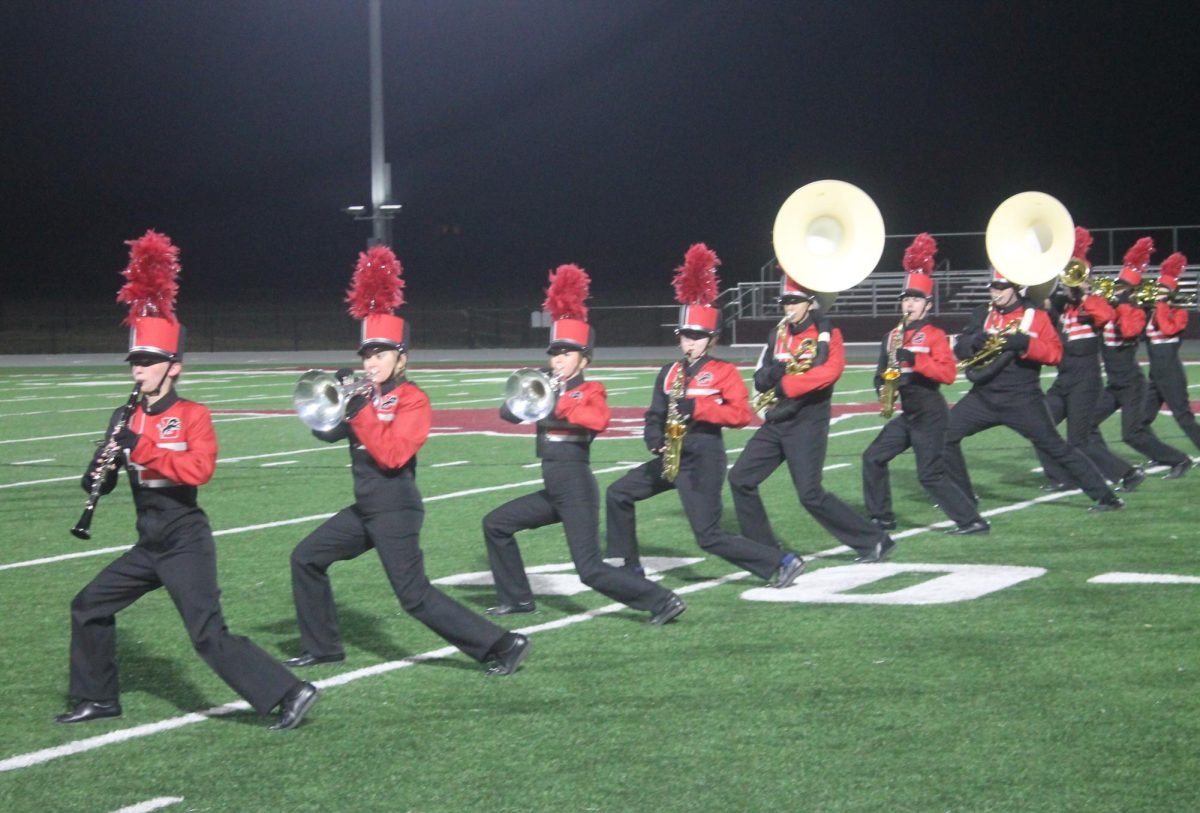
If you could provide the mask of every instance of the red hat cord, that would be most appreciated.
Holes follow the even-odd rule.
[[[1134,245],[1127,251],[1124,257],[1124,266],[1118,276],[1118,282],[1125,282],[1132,286],[1138,286],[1142,280],[1142,275],[1149,263],[1150,257],[1155,250],[1152,238],[1144,237],[1136,241]]]
[[[691,330],[715,334],[718,327],[718,311],[713,305],[719,293],[719,279],[715,269],[721,264],[717,254],[702,243],[692,244],[685,255],[684,264],[676,268],[673,283],[676,301],[681,304],[678,331]]]
[[[376,344],[402,350],[407,346],[406,326],[403,318],[393,315],[393,310],[405,303],[402,265],[388,246],[376,245],[360,253],[345,301],[350,305],[348,311],[351,316],[362,321],[362,337],[360,349]]]
[[[934,259],[938,249],[936,240],[928,233],[921,233],[916,236],[905,252],[902,262],[903,268],[907,273],[904,290],[901,296],[909,296],[914,291],[927,298],[932,296],[933,290],[932,274],[934,267]]]
[[[129,304],[129,312],[123,323],[131,327],[129,355],[146,354],[172,358],[179,355],[181,327],[176,319],[174,307],[178,289],[177,277],[180,273],[179,250],[165,234],[149,230],[142,237],[125,242],[130,246],[130,263],[120,274],[127,279],[117,294],[116,302]]]
[[[582,268],[573,264],[563,264],[549,274],[549,282],[543,307],[553,319],[550,341],[551,346],[558,344],[568,345],[581,349],[589,348],[591,343],[590,329],[587,323],[588,308],[584,303],[590,296],[590,277]]]
[[[1160,268],[1160,275],[1157,281],[1158,285],[1167,288],[1172,291],[1178,291],[1179,279],[1187,264],[1187,257],[1179,252],[1175,252],[1163,261]]]

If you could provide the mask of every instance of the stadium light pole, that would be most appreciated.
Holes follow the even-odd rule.
[[[369,0],[370,113],[371,125],[371,205],[369,211],[365,205],[355,205],[344,207],[343,211],[353,216],[355,220],[370,220],[372,224],[372,235],[367,242],[368,248],[380,244],[392,246],[392,221],[402,205],[391,202],[391,166],[385,159],[382,74],[381,13],[381,0]]]

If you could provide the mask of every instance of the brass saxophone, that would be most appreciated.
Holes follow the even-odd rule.
[[[988,335],[982,347],[972,356],[959,362],[958,367],[959,371],[985,364],[995,359],[1003,351],[1006,337],[1020,332],[1020,318],[1014,318],[1001,327],[996,333]]]
[[[665,443],[662,464],[662,477],[669,482],[674,482],[678,475],[680,467],[682,445],[687,431],[686,422],[678,407],[679,401],[685,394],[687,357],[685,356],[679,363],[679,370],[672,384],[668,399],[666,419],[664,427]]]
[[[785,375],[800,375],[806,372],[813,366],[814,356],[817,346],[817,341],[811,337],[803,339],[786,363]],[[767,391],[758,393],[750,406],[753,412],[760,413],[773,407],[778,399],[775,387]],[[789,322],[789,318],[785,316],[779,323],[777,327],[776,344],[781,343],[785,338]],[[800,360],[803,355],[807,355],[806,359]]]
[[[898,383],[901,373],[898,354],[909,319],[908,314],[904,314],[899,324],[890,334],[888,347],[887,364],[882,376],[883,382],[880,391],[881,416],[889,419],[893,416],[898,393]]]

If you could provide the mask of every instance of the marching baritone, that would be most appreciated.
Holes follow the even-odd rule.
[[[1058,329],[1063,347],[1063,353],[1055,380],[1046,393],[1046,402],[1055,426],[1066,418],[1068,444],[1086,455],[1109,481],[1120,483],[1120,491],[1128,493],[1136,489],[1146,478],[1144,470],[1118,457],[1106,444],[1095,442],[1096,412],[1103,385],[1100,363],[1100,335],[1116,315],[1112,305],[1103,297],[1093,292],[1087,253],[1094,239],[1084,227],[1076,227],[1073,258],[1061,280],[1066,292],[1056,293],[1049,299],[1049,312]],[[1048,481],[1041,488],[1048,491],[1066,491],[1068,475],[1041,450],[1036,450]]]
[[[782,280],[780,302],[786,315],[764,348],[754,379],[755,388],[774,404],[765,411],[764,423],[748,442],[728,478],[742,536],[778,548],[758,487],[785,461],[801,504],[825,530],[857,553],[856,563],[881,562],[890,555],[896,543],[884,532],[822,487],[822,474],[827,448],[833,387],[844,371],[845,361],[842,334],[818,309],[815,295],[786,276]]]
[[[313,429],[314,436],[329,443],[348,439],[355,500],[298,543],[291,556],[292,585],[303,653],[284,662],[296,668],[341,661],[345,658],[328,571],[332,563],[354,559],[374,548],[403,610],[476,661],[488,664],[485,674],[500,677],[514,673],[532,648],[527,636],[509,632],[457,602],[433,586],[426,575],[419,538],[424,516],[423,500],[416,484],[417,453],[427,440],[433,420],[429,397],[406,377],[410,326],[392,311],[404,302],[400,263],[387,246],[375,246],[360,255],[347,299],[352,317],[363,320],[359,353],[367,378],[346,401],[344,418],[330,429]]]
[[[902,322],[883,339],[875,379],[876,387],[881,390],[885,418],[891,411],[892,391],[887,388],[887,377],[898,375],[893,384],[904,411],[891,418],[861,456],[865,507],[874,524],[887,531],[896,527],[891,494],[888,463],[911,446],[916,459],[918,479],[930,497],[955,524],[948,534],[959,535],[988,533],[990,526],[980,515],[971,497],[961,491],[945,474],[943,454],[949,409],[939,386],[953,383],[957,375],[956,362],[945,332],[927,320],[933,301],[933,272],[937,243],[931,235],[924,233],[917,236],[905,252],[903,264],[907,274],[901,297]]]
[[[1187,264],[1186,256],[1176,251],[1162,263],[1156,287],[1156,295],[1145,330],[1149,361],[1149,381],[1143,414],[1143,422],[1147,427],[1157,416],[1162,405],[1166,403],[1178,425],[1196,447],[1200,448],[1200,428],[1191,409],[1186,372],[1179,357],[1180,339],[1189,322],[1186,308],[1176,306],[1173,300],[1178,292],[1180,277]]]
[[[645,416],[644,440],[654,458],[632,470],[608,487],[606,494],[607,556],[624,558],[626,567],[641,572],[636,525],[636,503],[672,489],[676,490],[699,547],[782,588],[790,585],[805,567],[802,557],[721,529],[722,490],[726,477],[726,456],[721,427],[740,428],[753,421],[747,389],[735,365],[709,355],[719,333],[719,310],[713,306],[718,290],[717,255],[703,244],[691,245],[674,279],[677,300],[681,305],[677,330],[682,358],[660,369]]]
[[[1097,406],[1096,427],[1093,431],[1093,443],[1104,444],[1099,425],[1117,410],[1121,410],[1121,440],[1151,460],[1170,468],[1164,479],[1175,479],[1184,475],[1192,466],[1192,461],[1185,453],[1159,439],[1145,419],[1146,381],[1137,359],[1138,339],[1146,328],[1147,314],[1133,298],[1133,292],[1141,286],[1144,273],[1154,248],[1152,238],[1142,237],[1124,255],[1124,265],[1114,285],[1115,317],[1104,327],[1101,353],[1108,383]]]
[[[271,729],[283,730],[297,727],[319,698],[317,688],[298,679],[249,639],[229,633],[220,606],[215,546],[209,520],[197,503],[198,488],[211,480],[219,453],[210,413],[206,406],[180,397],[176,387],[183,370],[184,328],[173,315],[179,251],[165,235],[150,231],[130,243],[131,259],[118,300],[129,304],[130,345],[127,360],[141,396],[123,424],[119,425],[125,410],[118,409],[109,425],[117,428],[111,441],[124,459],[137,516],[138,543],[104,568],[74,599],[71,606],[70,695],[76,702],[72,710],[56,717],[58,723],[76,723],[120,716],[115,615],[148,593],[164,586],[181,617],[196,653],[261,715],[278,706],[281,715]],[[98,482],[102,493],[116,486],[117,466],[107,467],[108,448],[99,449],[84,477],[83,488],[90,492]]]
[[[515,535],[519,532],[561,522],[578,577],[586,586],[630,607],[651,612],[650,624],[663,625],[673,620],[687,608],[676,594],[631,570],[608,565],[601,557],[599,538],[599,489],[589,464],[591,442],[608,427],[610,415],[603,384],[584,380],[594,350],[594,334],[586,319],[590,278],[580,267],[568,263],[551,272],[545,307],[553,319],[548,353],[550,357],[549,373],[554,399],[546,415],[536,419],[536,452],[541,461],[543,489],[508,502],[491,511],[483,520],[483,532],[499,603],[487,612],[497,616],[535,612],[536,606]],[[507,402],[501,408],[501,417],[514,424],[524,419],[513,413]]]
[[[1095,502],[1090,511],[1106,511],[1122,509],[1125,503],[1112,492],[1102,474],[1089,460],[1066,443],[1053,426],[1039,382],[1042,365],[1056,365],[1062,357],[1061,341],[1045,310],[1037,307],[1019,294],[1012,283],[995,271],[989,285],[990,303],[975,309],[955,345],[955,356],[964,361],[973,387],[951,408],[946,440],[946,473],[965,494],[975,497],[961,448],[962,439],[997,426],[1006,426],[1016,431],[1063,468],[1071,479]]]

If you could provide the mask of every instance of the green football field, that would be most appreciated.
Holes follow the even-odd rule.
[[[534,649],[517,675],[497,680],[403,613],[372,553],[331,569],[347,651],[347,661],[301,672],[324,688],[321,700],[298,730],[274,733],[194,654],[175,609],[160,590],[118,615],[123,717],[71,727],[51,722],[66,706],[69,602],[97,571],[133,541],[133,511],[126,484],[101,501],[87,543],[68,534],[85,502],[78,480],[110,413],[129,393],[126,369],[0,369],[0,594],[3,598],[0,781],[1,811],[768,811],[1179,811],[1200,809],[1200,663],[1197,634],[1200,611],[1200,471],[1170,482],[1157,470],[1117,513],[1089,514],[1086,495],[1043,493],[1029,444],[1002,427],[964,443],[990,536],[944,537],[907,453],[891,467],[900,524],[896,554],[888,565],[859,565],[804,513],[782,469],[762,487],[777,534],[814,561],[792,588],[779,592],[699,550],[672,493],[640,505],[642,552],[689,605],[678,621],[660,629],[577,582],[558,526],[523,534],[522,551],[535,578],[539,613],[502,622],[531,633]],[[295,543],[352,498],[346,446],[319,444],[289,411],[291,389],[303,368],[188,367],[180,391],[212,407],[221,449],[217,474],[200,494],[217,536],[224,611],[229,626],[282,659],[299,651],[287,560]],[[416,356],[411,376],[433,400],[435,430],[419,456],[418,483],[427,503],[423,542],[428,573],[452,596],[480,611],[494,602],[479,522],[489,509],[539,487],[530,432],[492,433],[505,369],[424,369]],[[860,454],[880,426],[867,371],[858,367],[839,382],[825,484],[861,511]],[[593,464],[602,488],[646,457],[638,425],[656,369],[600,363],[593,371],[617,408],[612,432],[593,445]],[[1196,455],[1169,416],[1154,424],[1162,438]],[[753,432],[726,432],[731,462]],[[1116,452],[1141,463],[1109,425],[1106,429]],[[725,526],[736,525],[726,491]]]

